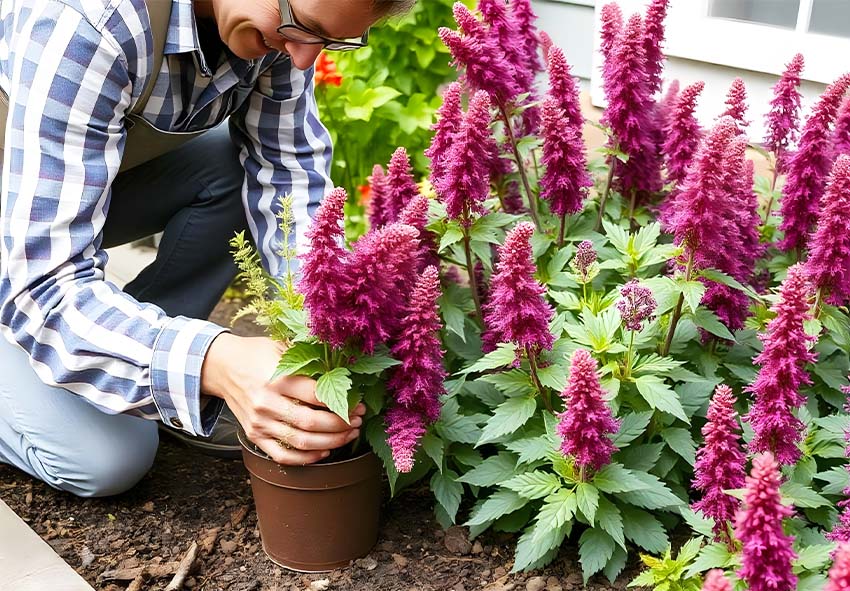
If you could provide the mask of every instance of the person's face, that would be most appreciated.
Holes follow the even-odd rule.
[[[244,59],[257,59],[272,51],[279,51],[289,54],[294,65],[300,69],[306,69],[314,63],[322,48],[322,44],[304,44],[285,39],[276,31],[281,23],[280,0],[212,0],[213,10],[221,38],[234,54]],[[289,0],[293,15],[302,26],[323,36],[342,39],[359,37],[381,17],[372,11],[372,0]]]

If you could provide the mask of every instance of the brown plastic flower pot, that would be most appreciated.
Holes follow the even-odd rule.
[[[268,557],[275,563],[290,570],[313,573],[324,572],[349,565],[350,561],[367,555],[377,541],[382,488],[382,465],[372,451],[349,460],[303,466],[285,466],[276,463],[254,446],[240,430],[239,436],[244,463],[250,474],[263,548]]]

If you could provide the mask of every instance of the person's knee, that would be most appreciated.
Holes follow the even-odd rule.
[[[147,473],[153,465],[158,445],[158,435],[155,422],[138,420],[131,424],[123,433],[116,437],[114,432],[103,436],[87,437],[85,447],[79,447],[59,461],[52,461],[46,457],[39,458],[47,476],[46,482],[55,488],[66,491],[81,497],[104,497],[123,493],[135,486]]]

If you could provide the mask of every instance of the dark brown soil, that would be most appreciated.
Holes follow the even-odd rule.
[[[185,588],[198,590],[387,591],[475,590],[498,591],[572,591],[582,587],[575,547],[566,547],[559,558],[542,572],[508,574],[512,565],[513,539],[487,533],[474,544],[465,543],[465,530],[454,529],[444,533],[432,516],[432,499],[426,487],[403,491],[398,497],[385,503],[378,546],[369,555],[346,568],[319,575],[302,575],[286,571],[270,562],[262,552],[247,473],[241,462],[208,457],[167,438],[162,441],[155,467],[130,493],[106,499],[81,499],[55,490],[8,466],[0,466],[0,497],[97,590],[124,591],[130,580],[102,580],[103,572],[179,561],[194,540],[202,548]],[[169,583],[170,576],[146,579],[141,589],[161,590]],[[613,588],[603,578],[593,578],[588,588],[594,591]],[[213,319],[229,318],[233,304],[218,308]],[[248,322],[238,328],[240,333],[256,332]],[[613,589],[624,590],[628,579],[624,577]]]

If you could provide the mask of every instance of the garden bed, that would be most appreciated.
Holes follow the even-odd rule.
[[[210,458],[164,437],[153,470],[129,493],[108,499],[80,499],[55,490],[8,466],[0,466],[0,497],[97,590],[124,591],[131,580],[105,580],[102,574],[121,569],[126,577],[142,567],[180,561],[193,541],[200,545],[199,557],[185,588],[201,590],[281,590],[329,589],[343,591],[518,590],[570,591],[580,589],[582,582],[575,546],[564,546],[560,558],[541,571],[509,575],[513,560],[513,537],[488,532],[475,544],[466,543],[465,531],[455,527],[446,534],[433,518],[433,498],[426,485],[404,491],[396,498],[386,501],[378,545],[369,556],[347,568],[320,575],[298,575],[273,565],[262,552],[247,472],[241,462]],[[635,571],[630,569],[613,588],[603,577],[591,579],[588,590],[623,589]],[[236,305],[224,301],[211,318],[225,325]],[[164,589],[171,577],[148,578],[142,590]],[[258,334],[250,321],[239,321],[235,330],[241,334]]]

